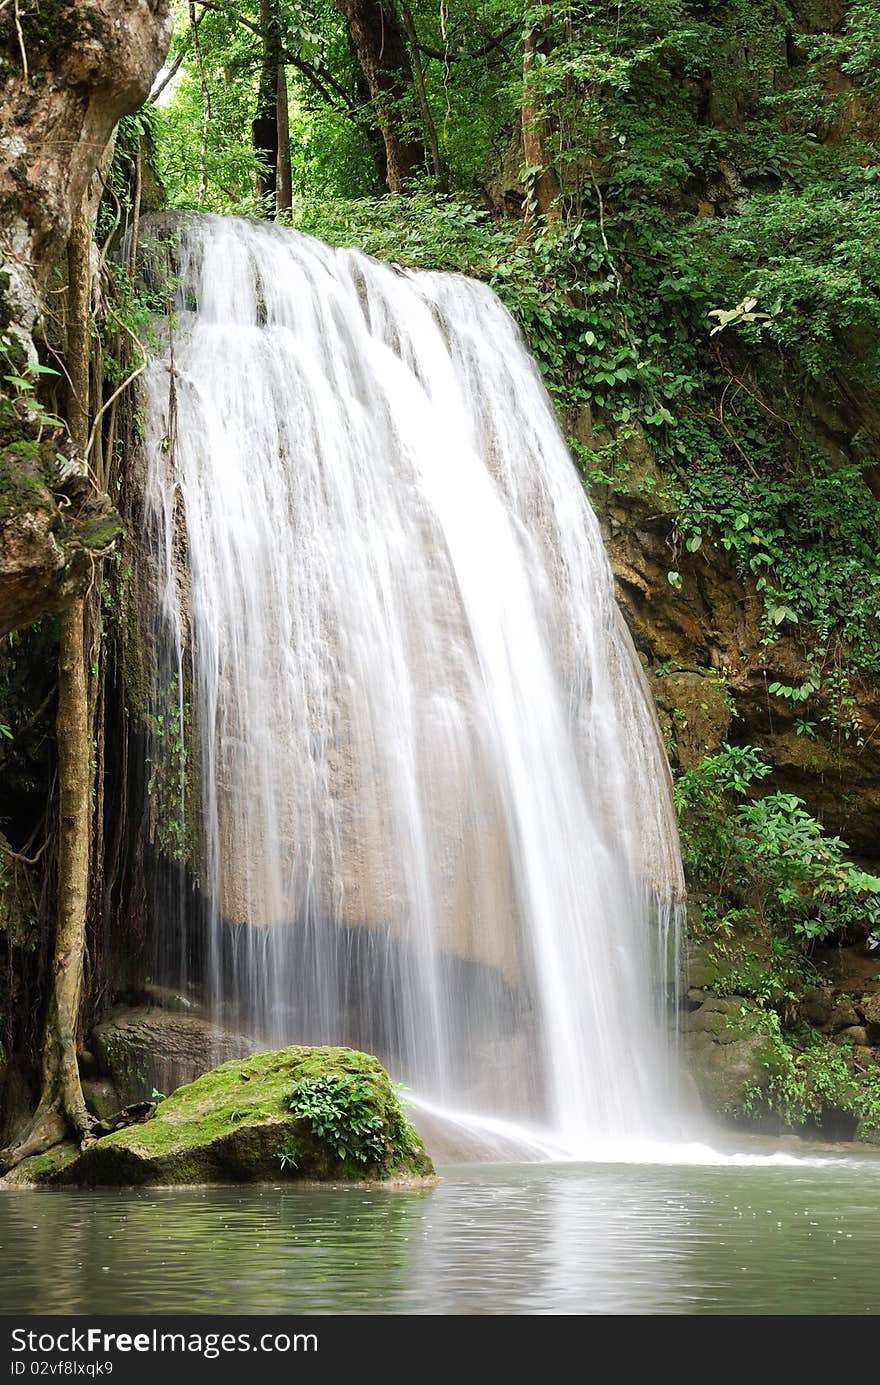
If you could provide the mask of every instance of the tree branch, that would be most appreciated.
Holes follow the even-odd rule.
[[[150,94],[148,101],[152,104],[156,103],[159,97],[176,75],[188,53],[188,42],[183,46],[160,84]],[[195,18],[193,28],[188,36],[188,40],[192,38],[205,16],[208,7],[206,4],[201,13]]]
[[[509,25],[497,35],[475,50],[454,52],[435,49],[418,40],[417,45],[421,53],[429,57],[448,63],[466,60],[474,60],[485,56],[498,47],[520,29],[519,22]]]

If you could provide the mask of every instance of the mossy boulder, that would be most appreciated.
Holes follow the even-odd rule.
[[[743,996],[731,996],[724,998],[711,997],[683,1019],[685,1060],[694,1078],[701,1098],[709,1111],[736,1119],[748,1116],[756,1095],[768,1086],[775,1052],[773,1038],[768,1028],[766,1013]]]
[[[41,1170],[36,1181],[79,1186],[150,1186],[293,1181],[410,1180],[433,1176],[433,1166],[423,1144],[407,1120],[386,1071],[375,1058],[349,1049],[293,1047],[223,1064],[159,1103],[154,1118],[97,1140],[75,1160]]]
[[[880,993],[867,994],[862,997],[860,1004],[861,1011],[867,1031],[868,1041],[873,1045],[880,1045]]]
[[[689,943],[687,959],[687,973],[689,987],[703,990],[717,987],[721,990],[723,983],[737,970],[737,959],[712,943],[699,941]]]

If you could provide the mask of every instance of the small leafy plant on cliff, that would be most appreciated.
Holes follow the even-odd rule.
[[[790,794],[778,793],[740,806],[734,819],[740,831],[740,855],[750,852],[758,908],[770,922],[787,919],[794,933],[808,941],[850,932],[860,925],[874,926],[880,917],[880,877],[864,872],[844,858],[848,846],[839,837],[826,835],[820,823],[807,812],[802,799]]]
[[[731,818],[733,804],[750,790],[751,786],[771,773],[771,767],[763,758],[759,749],[752,747],[735,747],[725,743],[719,752],[706,758],[694,768],[681,774],[675,782],[675,799],[680,819],[682,852],[685,867],[692,884],[710,889],[715,894],[721,893],[733,859],[734,841]]]

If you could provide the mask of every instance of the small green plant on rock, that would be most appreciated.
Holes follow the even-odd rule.
[[[289,1169],[296,1169],[298,1165],[296,1157],[297,1151],[295,1142],[291,1137],[278,1157],[282,1174]]]
[[[376,1109],[376,1094],[369,1079],[347,1074],[329,1074],[322,1076],[308,1076],[301,1079],[290,1094],[289,1109],[296,1116],[308,1122],[312,1134],[329,1144],[343,1162],[352,1161],[362,1165],[381,1164],[387,1159],[389,1142],[393,1145],[410,1143],[412,1132],[399,1107],[389,1114],[387,1122]]]

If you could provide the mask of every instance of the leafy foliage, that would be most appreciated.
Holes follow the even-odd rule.
[[[809,943],[834,936],[853,936],[872,930],[880,919],[880,878],[860,869],[846,859],[847,844],[838,837],[828,835],[797,796],[779,792],[761,797],[748,797],[754,785],[772,771],[754,747],[726,747],[677,779],[676,795],[683,826],[683,854],[693,880],[717,898],[736,897],[762,925],[780,934]]]
[[[415,1136],[398,1103],[384,1115],[376,1108],[376,1094],[369,1079],[342,1073],[302,1078],[290,1093],[289,1110],[307,1123],[312,1133],[332,1147],[341,1161],[365,1165],[384,1165],[393,1147],[411,1147]],[[293,1163],[294,1150],[287,1150],[286,1161]]]
[[[746,1099],[746,1111],[753,1115],[768,1110],[789,1127],[800,1127],[811,1121],[820,1121],[829,1110],[847,1114],[859,1123],[859,1135],[865,1135],[880,1129],[880,1067],[862,1071],[854,1062],[851,1044],[832,1041],[808,1025],[802,1025],[797,1033],[785,1036],[773,1015],[768,1015],[772,1039],[771,1053],[767,1064],[769,1079],[766,1084],[753,1086]]]

